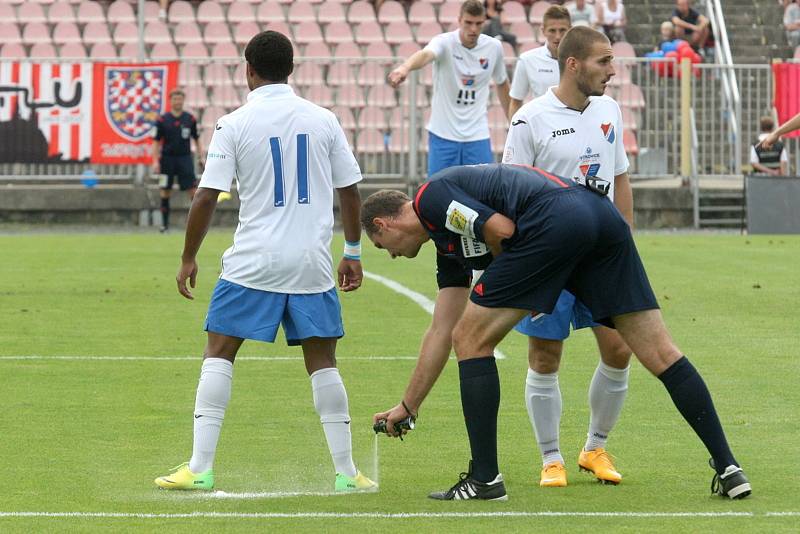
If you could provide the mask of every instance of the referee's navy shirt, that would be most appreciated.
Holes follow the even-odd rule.
[[[197,125],[195,117],[184,110],[178,117],[170,112],[164,114],[157,120],[154,140],[162,140],[161,156],[186,156],[191,154],[190,143],[190,139],[198,139]]]

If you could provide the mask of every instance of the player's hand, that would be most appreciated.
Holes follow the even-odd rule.
[[[779,137],[773,133],[769,133],[758,145],[760,147],[766,149],[771,149],[774,143],[778,141]]]
[[[406,434],[407,430],[404,429],[399,432],[395,430],[394,425],[410,415],[405,409],[402,404],[398,404],[386,412],[382,412],[374,414],[373,419],[373,424],[374,424],[381,420],[385,420],[386,422],[387,435],[394,437],[399,437]]]
[[[187,287],[186,282],[188,278],[191,288],[195,288],[198,269],[196,261],[193,259],[189,261],[183,260],[176,277],[178,292],[187,299],[193,300],[194,298],[191,292]]]
[[[388,78],[389,83],[393,88],[397,88],[406,78],[408,74],[408,69],[401,65],[389,73]]]
[[[354,291],[360,287],[363,279],[363,274],[361,262],[358,260],[353,260],[342,258],[338,267],[338,279],[339,289],[344,292]]]

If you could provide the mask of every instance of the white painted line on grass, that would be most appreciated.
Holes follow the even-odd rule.
[[[404,519],[413,518],[434,519],[539,517],[628,518],[639,518],[643,519],[656,518],[748,518],[770,516],[777,514],[769,512],[762,514],[751,512],[597,512],[543,511],[539,512],[519,511],[475,512],[414,512],[402,513],[359,512],[351,513],[321,512],[297,512],[289,513],[273,512],[253,513],[219,512],[161,513],[97,512],[68,512],[22,511],[20,512],[0,512],[0,518],[28,518],[35,517],[58,518],[109,518],[132,519],[262,519]],[[800,515],[800,512],[780,512],[780,514],[789,514]]]
[[[200,361],[202,356],[167,356],[163,357],[149,356],[57,356],[35,355],[13,355],[9,356],[0,356],[0,361],[50,360],[83,361]],[[404,360],[417,360],[417,356],[375,356],[353,357],[337,357],[337,360],[348,361],[381,361]],[[260,361],[264,362],[277,361],[303,361],[303,356],[238,356],[236,361]]]
[[[435,302],[424,295],[413,290],[393,280],[377,274],[367,271],[362,271],[365,277],[376,281],[384,285],[390,289],[410,299],[424,309],[428,314],[432,315],[434,310]],[[506,357],[499,349],[495,349],[495,359],[505,359]]]

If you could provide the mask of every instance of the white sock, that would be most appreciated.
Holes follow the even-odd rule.
[[[336,473],[351,477],[356,476],[357,471],[352,458],[352,449],[348,400],[345,388],[337,368],[325,368],[314,372],[310,375],[312,387],[314,406],[320,418],[334,465]]]
[[[233,363],[223,358],[209,357],[203,361],[200,378],[197,390],[194,414],[194,431],[193,454],[188,466],[191,472],[198,474],[212,468],[218,440],[226,408],[230,399],[233,368]]]
[[[540,374],[529,368],[527,376],[525,391],[525,401],[529,417],[534,430],[544,465],[554,462],[565,463],[560,452],[559,437],[560,418],[562,409],[562,403],[561,394],[558,382],[558,373]]]
[[[584,449],[588,451],[600,448],[605,448],[608,436],[620,416],[628,388],[629,366],[624,369],[619,369],[608,366],[601,361],[594,374],[589,390],[590,420],[586,443]]]

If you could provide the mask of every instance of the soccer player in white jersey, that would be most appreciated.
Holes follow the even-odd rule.
[[[360,199],[356,183],[363,178],[336,117],[329,111],[295,95],[287,80],[293,69],[293,50],[290,41],[279,32],[267,31],[257,35],[246,45],[248,95],[246,104],[218,120],[209,149],[206,166],[189,214],[181,266],[177,275],[178,290],[186,299],[194,298],[186,282],[194,289],[198,270],[196,256],[211,221],[219,192],[228,192],[235,176],[241,205],[233,246],[223,254],[220,278],[212,296],[205,325],[208,336],[195,403],[193,452],[190,461],[154,481],[161,489],[210,489],[214,487],[213,460],[231,388],[234,359],[245,338],[273,343],[281,323],[289,345],[301,345],[312,388],[315,409],[319,414],[336,472],[334,487],[337,492],[375,489],[377,485],[359,472],[353,463],[348,398],[334,358],[337,339],[344,335],[329,253],[333,229],[333,188],[338,193],[346,242],[344,256],[338,267],[338,281],[341,291],[353,291],[359,288],[363,277],[360,261]]]
[[[433,94],[430,120],[427,126],[428,134],[428,176],[450,166],[493,162],[487,113],[490,80],[494,80],[497,85],[498,98],[503,109],[508,111],[509,85],[505,68],[502,45],[498,40],[480,33],[487,16],[483,4],[477,0],[466,0],[461,6],[457,30],[435,36],[425,48],[415,53],[388,75],[389,82],[394,88],[400,85],[411,72],[434,62]]]
[[[543,16],[542,30],[546,39],[546,45],[523,53],[519,56],[511,82],[509,116],[513,116],[521,107],[528,94],[532,93],[534,98],[540,96],[546,92],[548,88],[559,84],[558,47],[562,39],[571,26],[570,12],[564,7],[557,5],[553,5],[546,10]]]
[[[614,73],[610,41],[601,33],[587,27],[574,27],[563,37],[558,50],[560,81],[558,85],[524,105],[513,117],[506,144],[503,162],[537,166],[559,176],[570,177],[608,194],[631,227],[633,223],[632,193],[627,173],[628,161],[624,148],[622,116],[618,104],[603,92]],[[587,440],[579,456],[579,468],[593,473],[601,482],[617,484],[622,478],[605,449],[608,436],[620,415],[627,390],[631,351],[616,331],[593,322],[587,308],[570,293],[563,291],[552,314],[527,318],[518,324],[517,330],[529,336],[529,368],[525,392],[526,404],[543,460],[540,485],[547,487],[566,486],[567,478],[559,441],[559,430],[562,402],[558,381],[558,372],[564,341],[569,335],[571,323],[574,328],[592,327],[602,358],[593,376],[589,390],[590,420]]]

